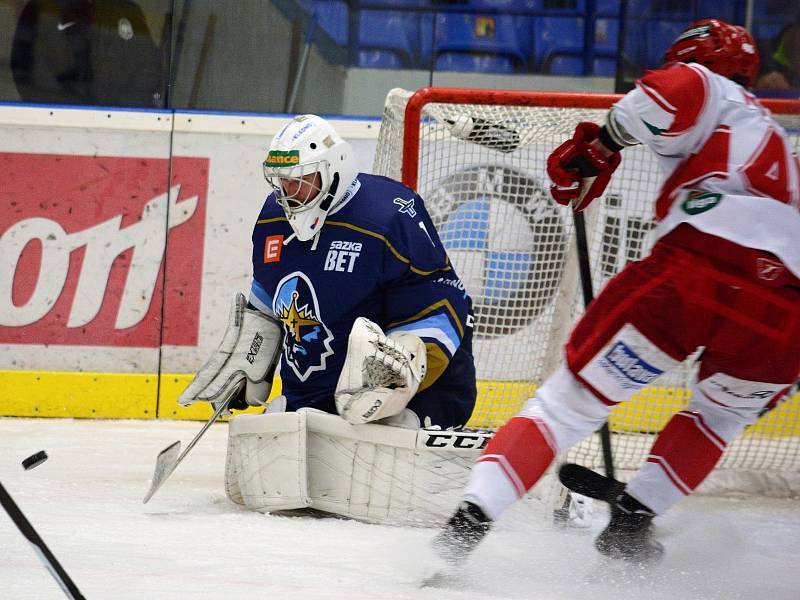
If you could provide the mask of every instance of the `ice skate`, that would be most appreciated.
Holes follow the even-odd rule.
[[[612,505],[612,516],[608,525],[595,541],[595,545],[598,551],[611,558],[625,560],[637,563],[645,563],[656,562],[662,558],[664,553],[664,546],[655,539],[652,522],[655,515],[646,507],[624,492]]]
[[[432,544],[435,551],[439,557],[451,566],[459,565],[474,549],[489,530],[491,521],[478,506],[465,500],[459,506],[457,510],[447,523],[444,528],[434,539]]]

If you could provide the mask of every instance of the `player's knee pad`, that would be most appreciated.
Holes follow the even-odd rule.
[[[756,421],[760,413],[772,400],[775,396],[786,388],[786,383],[767,383],[744,380],[721,373],[716,373],[693,385],[693,396],[688,410],[701,413],[709,427],[727,443],[728,443],[748,425]]]
[[[583,439],[597,428],[606,420],[611,407],[600,400],[588,389],[578,381],[566,367],[562,366],[536,390],[535,396],[523,408],[519,416],[527,416],[543,421],[551,433],[556,447],[555,452],[562,452]]]

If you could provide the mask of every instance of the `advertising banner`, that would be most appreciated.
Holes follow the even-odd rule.
[[[209,158],[176,157],[169,159],[17,153],[0,153],[0,178],[6,182],[0,193],[0,343],[60,345],[158,347],[161,343],[192,346],[197,344]]]
[[[270,190],[260,167],[271,139],[289,117],[124,111],[0,106],[0,290],[0,371],[4,384],[0,397],[0,415],[27,415],[150,418],[154,417],[205,418],[205,407],[182,409],[174,400],[221,341],[234,293],[250,291],[252,227]],[[353,143],[361,171],[371,170],[378,129],[376,120],[334,120],[334,126]]]

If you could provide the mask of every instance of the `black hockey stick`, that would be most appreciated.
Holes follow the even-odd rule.
[[[164,449],[158,454],[150,488],[143,499],[145,505],[155,493],[163,484],[193,447],[210,427],[228,407],[231,399],[237,395],[234,392],[228,400],[219,404],[214,413],[198,433],[187,446],[183,452],[179,455],[181,442],[177,441]]]
[[[564,486],[573,492],[594,499],[601,500],[610,504],[616,501],[617,497],[624,491],[625,484],[612,478],[606,477],[581,465],[570,463],[566,463],[561,466],[558,473],[559,480]]]
[[[576,238],[576,246],[584,305],[586,309],[594,298],[593,285],[592,281],[584,213],[573,211],[573,215]],[[614,470],[613,459],[608,421],[599,429],[605,472],[607,477],[614,479]],[[585,178],[583,184],[583,191],[578,199],[574,202],[574,206],[579,206],[588,190],[593,182],[594,178]]]
[[[584,307],[587,308],[594,298],[584,213],[573,210],[573,218],[576,240],[576,247]],[[607,420],[599,430],[604,466],[607,477],[611,480],[615,481],[613,459],[608,421]],[[554,521],[562,523],[566,523],[569,517],[569,508],[572,501],[570,492],[581,493],[567,486],[562,479],[562,483],[569,490],[566,494],[560,507],[553,511]],[[580,206],[594,179],[595,178],[584,178],[582,185],[582,192],[578,198],[572,202],[572,206]],[[562,469],[570,465],[563,465]],[[591,497],[589,494],[581,494]]]
[[[0,503],[23,535],[29,541],[35,552],[67,597],[76,600],[83,600],[84,597],[66,572],[19,508],[5,488],[0,483]]]

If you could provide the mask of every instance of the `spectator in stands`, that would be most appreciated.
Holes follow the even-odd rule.
[[[12,45],[10,63],[16,87],[22,101],[30,102],[145,107],[163,107],[162,53],[153,39],[141,8],[131,0],[29,0],[21,9]]]
[[[763,53],[762,73],[759,77],[755,87],[760,90],[781,90],[800,89],[800,19],[794,23],[787,25]]]

